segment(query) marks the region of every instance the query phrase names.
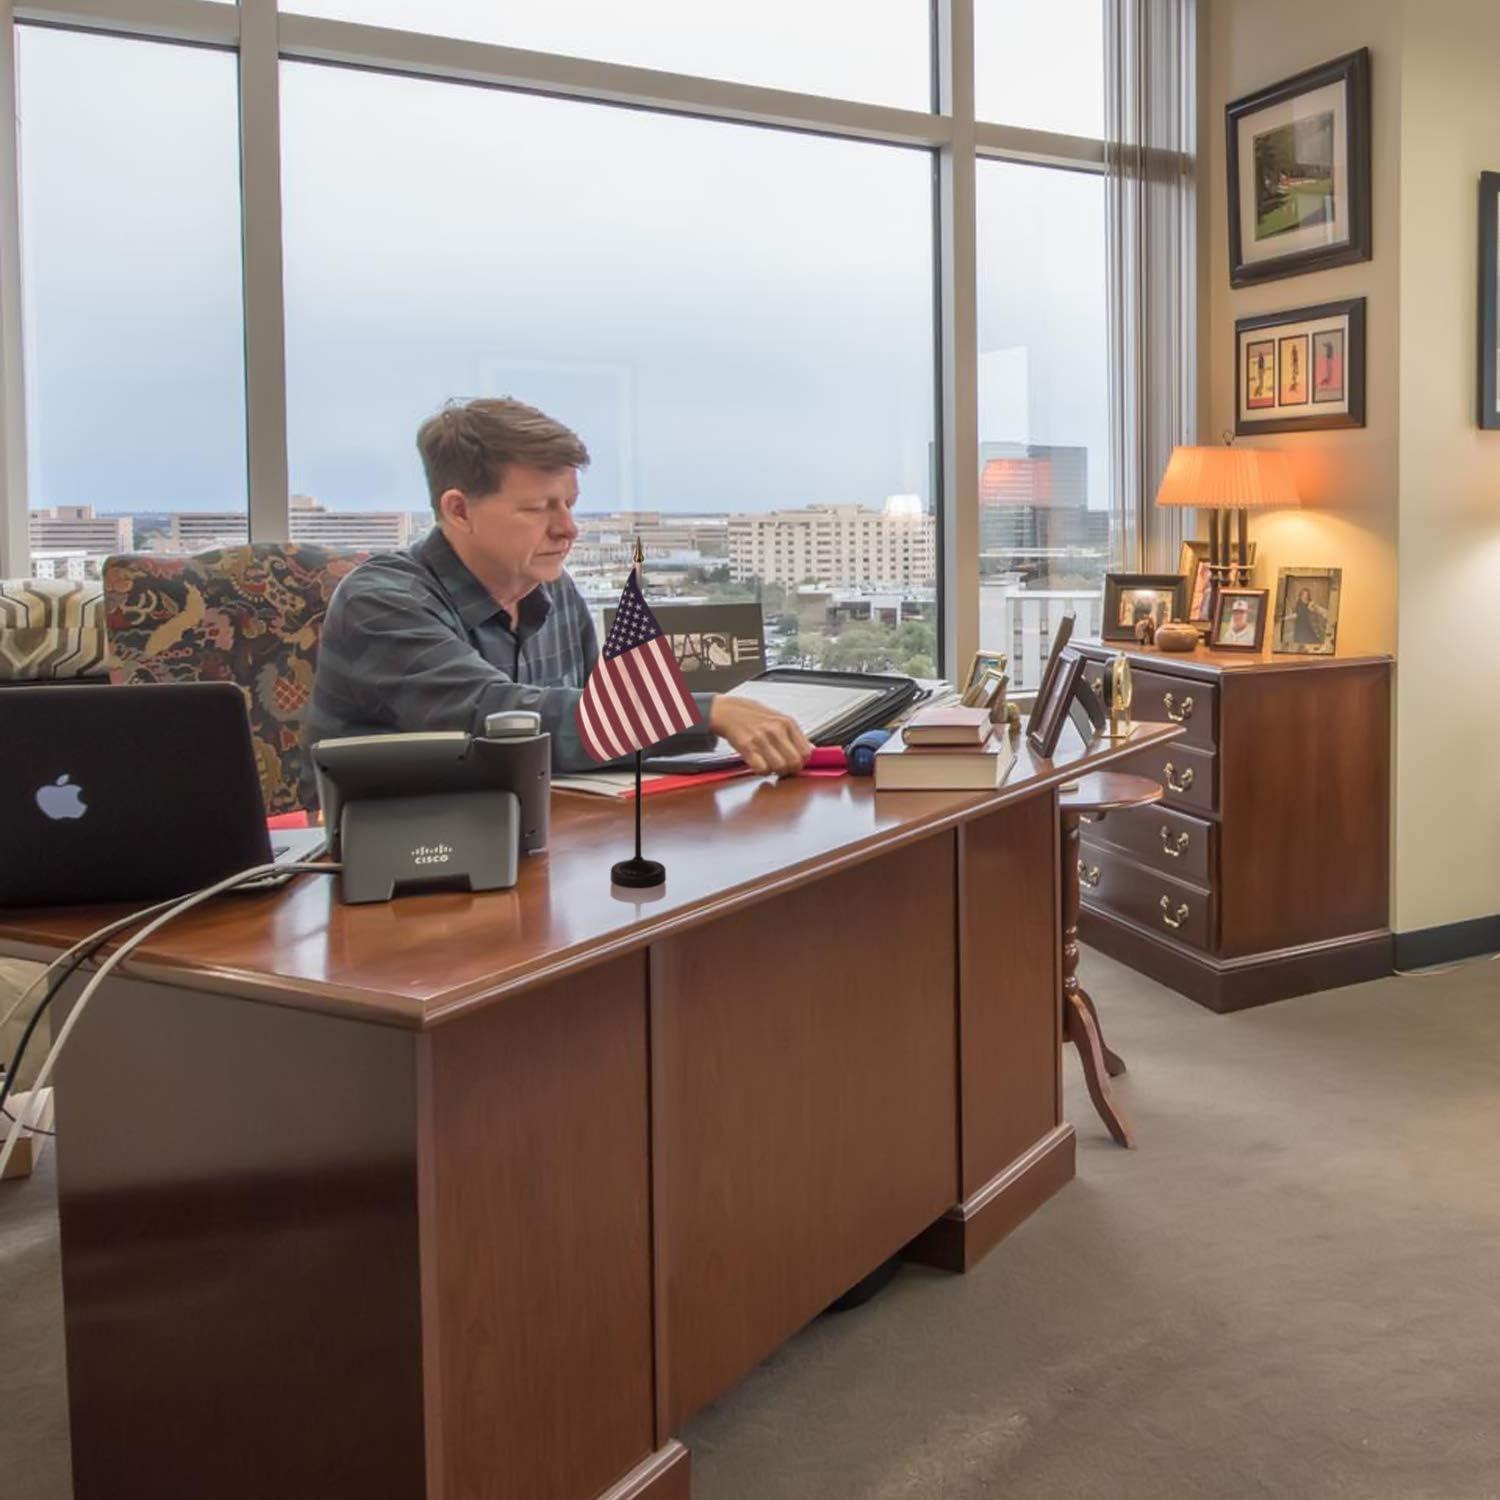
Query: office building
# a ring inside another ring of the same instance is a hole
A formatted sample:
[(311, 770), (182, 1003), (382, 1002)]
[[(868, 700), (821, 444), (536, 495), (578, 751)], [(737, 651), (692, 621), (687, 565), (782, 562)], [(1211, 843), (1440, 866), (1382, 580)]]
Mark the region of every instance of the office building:
[(893, 496), (880, 511), (857, 506), (810, 506), (755, 515), (731, 515), (728, 527), (728, 552), (731, 575), (737, 582), (752, 579), (787, 586), (809, 583), (828, 588), (888, 588), (906, 585), (930, 585), (935, 575), (934, 524), (913, 497)]
[[(0, 985), (0, 1500), (1479, 1500), (1500, 1490), (1494, 1370), (1500, 1114), (1500, 695), (1500, 6), (1493, 0), (1108, 0), (720, 6), (23, 0), (0, 23)], [(182, 881), (181, 851), (241, 864), (292, 823), (339, 834), (341, 868), (194, 903), (125, 951), (123, 880)], [(352, 737), (378, 763), (335, 818), (317, 793), (309, 744)], [(424, 532), (435, 487), (454, 543), (362, 572), (305, 544), (390, 551)], [(659, 642), (629, 596), (611, 653), (593, 651), (642, 547), (647, 601), (684, 605)], [(777, 667), (731, 699), (681, 700), (665, 650), (705, 672)], [(223, 751), (175, 717), (183, 697), (224, 706)], [(99, 932), (97, 951), (53, 994), (39, 968)]]
[(29, 535), (31, 548), (42, 551), (81, 551), (90, 557), (103, 557), (114, 553), (131, 551), (133, 542), (133, 520), (129, 514), (100, 515), (92, 505), (73, 505), (31, 511), (29, 518)]

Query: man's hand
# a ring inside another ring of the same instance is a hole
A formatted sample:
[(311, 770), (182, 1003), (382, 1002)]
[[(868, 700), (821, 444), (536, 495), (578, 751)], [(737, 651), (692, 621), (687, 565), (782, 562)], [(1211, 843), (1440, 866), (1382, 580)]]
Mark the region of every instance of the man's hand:
[(750, 699), (720, 695), (714, 698), (709, 717), (709, 729), (728, 741), (754, 773), (794, 774), (803, 767), (813, 748), (794, 719)]

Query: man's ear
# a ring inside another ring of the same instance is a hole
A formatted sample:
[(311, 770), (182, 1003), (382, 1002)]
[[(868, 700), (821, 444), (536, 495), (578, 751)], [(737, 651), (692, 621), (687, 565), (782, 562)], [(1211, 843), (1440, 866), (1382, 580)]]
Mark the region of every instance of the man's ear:
[(471, 527), (469, 500), (463, 491), (451, 487), (440, 495), (437, 507), (439, 518), (465, 532)]

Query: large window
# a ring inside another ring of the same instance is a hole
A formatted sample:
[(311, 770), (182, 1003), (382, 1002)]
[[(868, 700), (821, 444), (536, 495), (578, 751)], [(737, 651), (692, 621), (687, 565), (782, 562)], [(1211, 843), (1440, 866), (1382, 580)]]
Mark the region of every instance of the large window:
[(432, 33), (451, 37), (920, 110), (932, 108), (930, 0), (758, 0), (752, 4), (702, 0), (422, 0), (280, 0), (283, 11)]
[(228, 52), (24, 26), (18, 29), (22, 263), (32, 572), (49, 576), (95, 575), (104, 556), (120, 550), (188, 549), (205, 544), (209, 515), (243, 539), (247, 508), (236, 62)]
[(932, 171), (926, 152), (310, 65), (286, 64), (282, 69), (284, 222), (290, 475), (298, 509), (346, 512), (350, 535), (381, 524), (370, 512), (410, 513), (409, 529), (425, 525), (426, 499), (412, 436), (419, 421), (446, 399), (506, 393), (540, 406), (581, 432), (593, 453), (578, 507), (584, 530), (569, 570), (599, 606), (617, 600), (637, 529), (648, 552), (647, 580), (658, 597), (763, 600), (776, 659), (842, 662), (856, 655), (936, 671)]
[(1080, 634), (1097, 627), (1102, 582), (1115, 550), (1108, 465), (1109, 413), (1104, 182), (1097, 176), (990, 161), (978, 167), (979, 298), (978, 302), (980, 646), (1008, 653), (1017, 687), (1035, 687), (1048, 642), (1062, 614), (1076, 613)]
[(1105, 0), (975, 0), (975, 81), (976, 113), (980, 119), (1086, 137), (1101, 137), (1104, 132), (1105, 90)]

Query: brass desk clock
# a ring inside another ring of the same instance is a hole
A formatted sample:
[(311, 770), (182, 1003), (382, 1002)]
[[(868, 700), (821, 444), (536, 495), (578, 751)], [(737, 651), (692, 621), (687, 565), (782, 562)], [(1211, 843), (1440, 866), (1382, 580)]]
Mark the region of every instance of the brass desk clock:
[(1134, 727), (1130, 713), (1133, 696), (1133, 686), (1130, 665), (1125, 653), (1118, 653), (1111, 662), (1109, 673), (1109, 697), (1107, 706), (1109, 713), (1109, 738), (1127, 738), (1133, 731)]

